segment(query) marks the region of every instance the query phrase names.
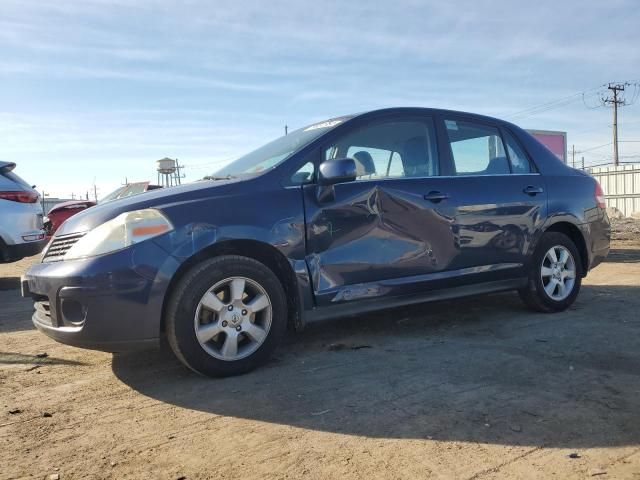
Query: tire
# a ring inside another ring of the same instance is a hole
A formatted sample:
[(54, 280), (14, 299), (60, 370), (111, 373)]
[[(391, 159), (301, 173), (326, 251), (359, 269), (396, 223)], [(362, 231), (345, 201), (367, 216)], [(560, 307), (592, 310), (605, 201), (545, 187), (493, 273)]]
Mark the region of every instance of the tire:
[[(533, 255), (527, 287), (518, 291), (523, 302), (531, 309), (539, 312), (550, 313), (563, 311), (573, 304), (580, 290), (582, 277), (582, 264), (580, 255), (573, 241), (567, 236), (558, 232), (548, 232), (543, 234)], [(553, 248), (558, 261), (560, 266), (555, 267), (551, 257), (547, 253)], [(561, 255), (565, 252), (569, 254), (562, 268)], [(573, 267), (573, 280), (567, 273)], [(559, 285), (560, 281), (564, 286)], [(553, 283), (557, 283), (554, 288)]]
[(246, 257), (226, 255), (203, 261), (191, 268), (174, 288), (168, 303), (165, 320), (167, 340), (178, 359), (195, 372), (212, 377), (221, 377), (242, 374), (264, 365), (284, 335), (287, 323), (287, 303), (283, 287), (273, 272), (260, 262)]
[(5, 243), (1, 237), (0, 238), (0, 264), (5, 263), (9, 263), (10, 261), (8, 250)]

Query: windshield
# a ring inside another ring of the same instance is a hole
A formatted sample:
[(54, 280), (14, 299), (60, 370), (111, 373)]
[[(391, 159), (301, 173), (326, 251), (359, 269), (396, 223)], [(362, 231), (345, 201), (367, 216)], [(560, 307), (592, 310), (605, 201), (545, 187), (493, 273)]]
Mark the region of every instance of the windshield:
[(232, 176), (242, 174), (257, 174), (273, 168), (297, 151), (336, 126), (351, 117), (341, 117), (318, 123), (299, 129), (277, 139), (241, 157), (213, 174), (217, 177)]
[(98, 203), (102, 203), (117, 199), (139, 194), (144, 193), (147, 189), (148, 182), (140, 182), (136, 183), (128, 184), (118, 188), (114, 191), (104, 197), (100, 199)]

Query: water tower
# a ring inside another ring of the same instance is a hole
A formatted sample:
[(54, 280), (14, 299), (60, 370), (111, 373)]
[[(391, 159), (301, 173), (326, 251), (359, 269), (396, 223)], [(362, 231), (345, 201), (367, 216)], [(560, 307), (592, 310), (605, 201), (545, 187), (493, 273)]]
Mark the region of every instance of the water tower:
[(165, 158), (156, 161), (157, 165), (158, 184), (164, 187), (168, 187), (181, 184), (181, 181), (179, 167), (177, 159)]

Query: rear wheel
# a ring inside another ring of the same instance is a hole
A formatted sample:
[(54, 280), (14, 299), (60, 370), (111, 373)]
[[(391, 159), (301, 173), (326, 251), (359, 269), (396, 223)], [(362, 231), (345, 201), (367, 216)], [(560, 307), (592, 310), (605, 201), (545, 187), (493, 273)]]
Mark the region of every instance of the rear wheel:
[(534, 254), (527, 287), (518, 291), (520, 296), (526, 305), (534, 310), (548, 313), (562, 311), (569, 307), (575, 300), (580, 290), (582, 274), (580, 256), (576, 247), (570, 238), (560, 232), (547, 232), (541, 238)]
[(201, 263), (192, 268), (181, 280), (170, 299), (167, 310), (166, 324), (167, 338), (172, 349), (179, 359), (196, 372), (210, 376), (227, 376), (247, 372), (264, 364), (284, 333), (286, 326), (287, 311), (285, 294), (281, 284), (273, 272), (261, 263), (247, 257), (235, 256), (221, 256)]

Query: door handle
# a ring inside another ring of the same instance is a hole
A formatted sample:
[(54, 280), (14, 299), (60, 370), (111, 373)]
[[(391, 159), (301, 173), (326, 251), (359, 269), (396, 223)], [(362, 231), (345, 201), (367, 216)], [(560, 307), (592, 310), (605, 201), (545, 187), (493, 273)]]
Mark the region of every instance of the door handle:
[(424, 199), (436, 203), (449, 198), (449, 195), (446, 194), (439, 191), (432, 191), (424, 195)]
[(543, 188), (529, 185), (531, 186), (524, 187), (523, 192), (529, 195), (534, 196), (536, 195), (544, 192)]

